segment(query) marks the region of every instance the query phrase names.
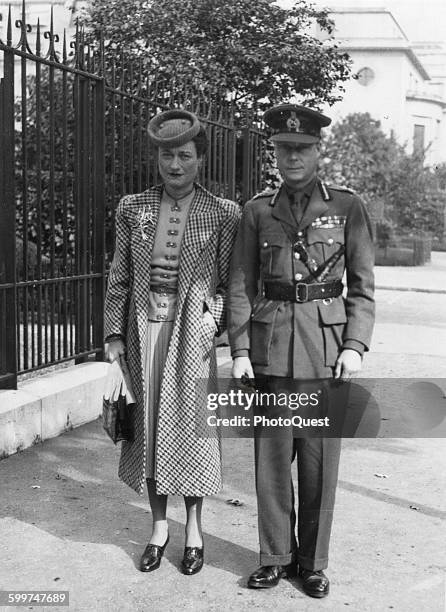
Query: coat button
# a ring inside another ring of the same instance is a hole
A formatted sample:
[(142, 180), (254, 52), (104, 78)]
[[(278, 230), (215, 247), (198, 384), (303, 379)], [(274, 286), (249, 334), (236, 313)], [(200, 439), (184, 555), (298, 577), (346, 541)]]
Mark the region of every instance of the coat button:
[(268, 245), (268, 243), (266, 240), (263, 244), (263, 246), (265, 249)]
[(301, 259), (300, 258), (300, 254), (298, 252), (294, 252), (294, 258), (297, 260)]
[(298, 231), (297, 236), (301, 237), (303, 234), (303, 232), (302, 231)]
[(327, 241), (329, 245), (332, 245), (334, 243), (334, 239), (333, 238), (329, 238), (328, 241)]
[(296, 273), (294, 277), (296, 281), (300, 281), (303, 277), (304, 276), (300, 273)]

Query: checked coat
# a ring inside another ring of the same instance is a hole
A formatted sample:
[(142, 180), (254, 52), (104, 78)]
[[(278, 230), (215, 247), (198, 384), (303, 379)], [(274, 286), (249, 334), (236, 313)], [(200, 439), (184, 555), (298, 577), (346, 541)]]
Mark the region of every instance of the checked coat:
[[(187, 496), (202, 496), (216, 493), (221, 488), (221, 459), (219, 439), (200, 430), (206, 408), (201, 386), (196, 384), (198, 379), (216, 380), (216, 362), (214, 340), (216, 329), (223, 332), (226, 315), (226, 294), (231, 254), (240, 215), (239, 207), (233, 202), (216, 197), (196, 183), (196, 194), (191, 206), (182, 242), (179, 268), (177, 309), (161, 385), (156, 446), (156, 478), (158, 494), (179, 494)], [(124, 197), (119, 203), (116, 214), (116, 249), (110, 272), (105, 307), (105, 338), (118, 333), (125, 339), (129, 369), (136, 399), (134, 442), (122, 442), (119, 477), (139, 494), (143, 492), (146, 478), (145, 471), (148, 433), (144, 399), (147, 391), (143, 374), (148, 314), (151, 258), (163, 186), (155, 186), (142, 193)], [(209, 325), (202, 316), (207, 308), (213, 316), (217, 327)]]

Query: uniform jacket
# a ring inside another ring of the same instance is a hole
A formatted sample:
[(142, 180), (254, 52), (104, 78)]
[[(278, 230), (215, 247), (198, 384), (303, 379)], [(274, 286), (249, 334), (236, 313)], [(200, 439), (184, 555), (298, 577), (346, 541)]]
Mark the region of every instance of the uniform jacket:
[[(370, 221), (360, 198), (347, 189), (327, 186), (317, 180), (302, 220), (297, 225), (284, 188), (257, 196), (245, 205), (233, 255), (228, 305), (229, 317), (228, 326), (229, 338), (233, 356), (245, 353), (247, 349), (256, 373), (297, 378), (320, 378), (330, 376), (341, 347), (368, 350), (374, 321), (374, 278), (373, 273), (374, 251)], [(345, 271), (346, 294), (330, 300), (298, 303), (267, 300), (262, 294), (262, 282), (267, 281), (280, 281), (291, 285), (310, 274), (302, 261), (295, 257), (291, 235), (304, 241), (308, 255), (321, 265), (343, 244), (346, 250), (323, 281), (342, 279)]]
[[(190, 496), (201, 496), (216, 493), (221, 486), (221, 461), (219, 440), (211, 437), (199, 437), (197, 414), (204, 410), (203, 398), (197, 390), (196, 379), (216, 379), (216, 364), (214, 338), (217, 326), (221, 332), (225, 328), (226, 308), (226, 293), (232, 249), (240, 214), (238, 206), (232, 202), (215, 197), (197, 184), (196, 194), (190, 210), (182, 243), (179, 268), (177, 309), (161, 386), (157, 437), (156, 460), (157, 493), (162, 494), (180, 494)], [(145, 460), (147, 440), (147, 416), (144, 409), (146, 388), (143, 372), (148, 314), (148, 300), (151, 256), (163, 187), (156, 186), (140, 194), (123, 197), (118, 206), (116, 216), (116, 250), (110, 272), (105, 307), (105, 337), (120, 333), (126, 340), (127, 358), (136, 399), (134, 443), (123, 442), (119, 470), (120, 478), (139, 493), (143, 492), (145, 481)], [(210, 326), (202, 316), (206, 306), (214, 317), (216, 326)]]

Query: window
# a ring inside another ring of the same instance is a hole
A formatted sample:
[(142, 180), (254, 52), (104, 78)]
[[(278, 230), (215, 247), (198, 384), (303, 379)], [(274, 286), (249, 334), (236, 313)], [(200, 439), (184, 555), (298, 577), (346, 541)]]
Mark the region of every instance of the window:
[(368, 86), (373, 80), (375, 76), (374, 71), (369, 67), (363, 67), (363, 68), (359, 70), (356, 76), (357, 82), (363, 86)]
[(413, 154), (419, 156), (423, 156), (425, 147), (425, 125), (416, 124), (414, 125), (413, 140)]

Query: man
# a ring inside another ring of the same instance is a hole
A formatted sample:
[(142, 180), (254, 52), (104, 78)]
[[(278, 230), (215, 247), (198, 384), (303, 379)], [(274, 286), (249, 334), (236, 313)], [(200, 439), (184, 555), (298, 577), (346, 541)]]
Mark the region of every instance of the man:
[[(284, 104), (266, 111), (264, 122), (271, 128), (277, 163), (283, 182), (278, 190), (259, 194), (246, 204), (234, 249), (228, 301), (229, 321), (228, 327), (233, 363), (233, 378), (254, 377), (263, 392), (295, 391), (302, 380), (348, 379), (360, 370), (363, 352), (368, 350), (374, 319), (373, 248), (371, 226), (362, 201), (349, 189), (327, 186), (317, 177), (321, 129), (332, 121), (317, 111), (293, 104)], [(340, 448), (340, 438), (318, 437), (293, 438), (293, 432), (278, 436), (255, 436), (256, 481), (261, 567), (250, 576), (248, 585), (253, 588), (274, 587), (282, 577), (295, 576), (298, 571), (305, 592), (312, 597), (325, 597), (329, 591), (329, 582), (323, 571), (328, 565), (328, 550), (337, 477)], [(294, 491), (291, 476), (291, 463), (297, 455), (298, 470), (298, 543), (295, 538)], [(347, 294), (342, 297), (344, 271), (346, 272)]]

